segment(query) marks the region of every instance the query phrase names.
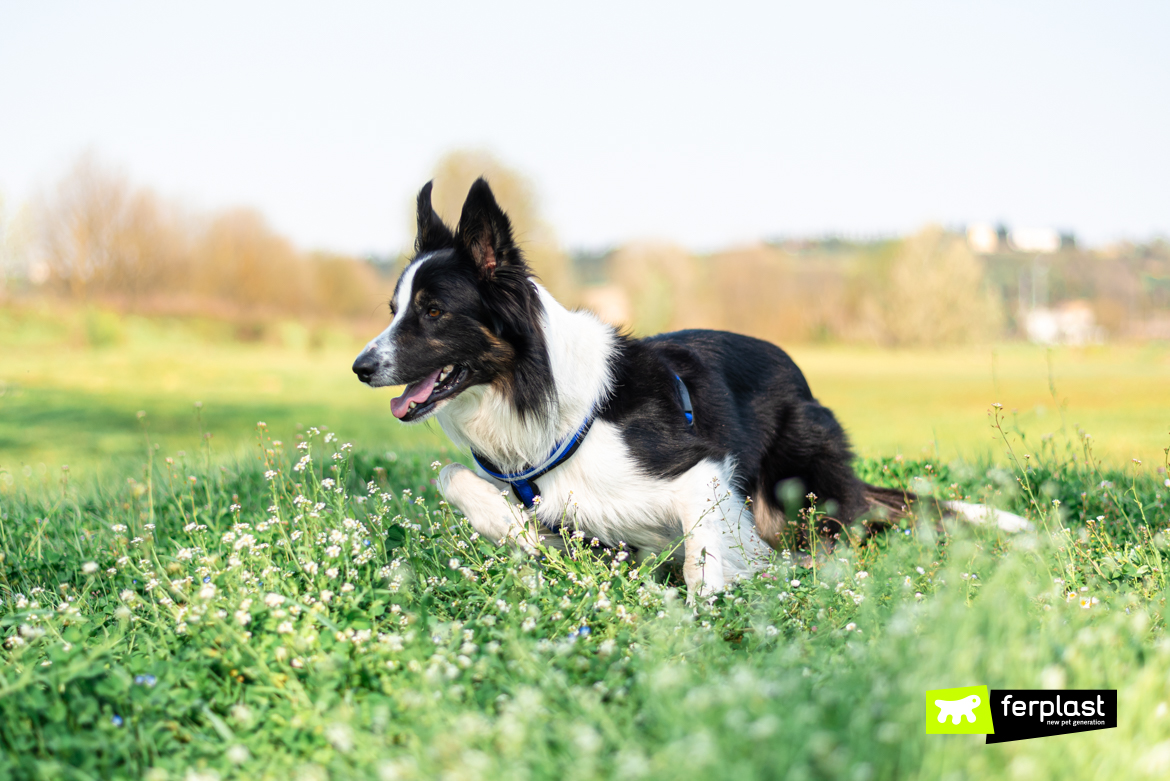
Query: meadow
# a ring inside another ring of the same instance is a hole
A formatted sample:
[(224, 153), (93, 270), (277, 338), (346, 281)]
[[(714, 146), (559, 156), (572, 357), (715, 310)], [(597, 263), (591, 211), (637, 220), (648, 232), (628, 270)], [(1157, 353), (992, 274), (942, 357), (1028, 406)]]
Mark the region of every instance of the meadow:
[[(1019, 345), (932, 353), (801, 347), (792, 350), (819, 396), (847, 423), (863, 456), (857, 467), (872, 482), (1001, 506), (1029, 517), (1035, 529), (1013, 536), (985, 527), (922, 522), (811, 557), (777, 554), (770, 568), (713, 599), (688, 607), (676, 581), (574, 536), (536, 558), (485, 542), (435, 493), (435, 469), (456, 457), (436, 430), (394, 428), (386, 395), (364, 390), (348, 373), (358, 335), (277, 328), (258, 343), (239, 344), (180, 322), (29, 317), (5, 333), (0, 373), (0, 778), (298, 779), (789, 778), (795, 779), (1158, 778), (1170, 773), (1170, 639), (1166, 639), (1166, 557), (1170, 528), (1166, 406), (1159, 395), (1170, 372), (1164, 347), (1044, 351)], [(985, 746), (981, 736), (927, 736), (923, 727), (925, 690), (977, 684), (998, 688), (1116, 688), (1118, 729)]]
[[(0, 310), (0, 474), (45, 481), (67, 464), (77, 481), (136, 468), (148, 441), (165, 453), (211, 451), (213, 455), (239, 457), (253, 448), (252, 425), (262, 420), (286, 438), (307, 424), (328, 425), (359, 447), (385, 452), (433, 451), (453, 456), (438, 426), (403, 427), (388, 412), (391, 391), (372, 391), (356, 381), (349, 367), (363, 343), (381, 327), (376, 319), (362, 325), (305, 325), (292, 321), (269, 324), (258, 341), (241, 342), (229, 325), (211, 320), (122, 316), (105, 311), (50, 307)], [(1098, 456), (1114, 464), (1158, 460), (1170, 439), (1170, 345), (1154, 344), (1048, 348), (1023, 344), (904, 350), (798, 344), (786, 346), (806, 374), (815, 394), (839, 415), (860, 455), (1003, 460), (1003, 451), (987, 417), (993, 403), (1002, 403), (1013, 424), (1033, 437), (1032, 448), (1045, 436), (1075, 436), (1078, 428), (1096, 438)]]

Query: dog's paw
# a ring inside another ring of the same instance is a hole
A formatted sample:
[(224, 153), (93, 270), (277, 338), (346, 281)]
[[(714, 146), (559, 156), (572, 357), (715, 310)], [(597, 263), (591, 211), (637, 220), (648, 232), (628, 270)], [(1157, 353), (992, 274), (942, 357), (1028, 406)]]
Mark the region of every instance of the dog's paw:
[(453, 482), (460, 477), (461, 473), (465, 473), (472, 477), (476, 477), (470, 469), (462, 464), (458, 463), (451, 463), (441, 469), (438, 478), (438, 483), (440, 491), (449, 502), (453, 500), (449, 492), (449, 488)]

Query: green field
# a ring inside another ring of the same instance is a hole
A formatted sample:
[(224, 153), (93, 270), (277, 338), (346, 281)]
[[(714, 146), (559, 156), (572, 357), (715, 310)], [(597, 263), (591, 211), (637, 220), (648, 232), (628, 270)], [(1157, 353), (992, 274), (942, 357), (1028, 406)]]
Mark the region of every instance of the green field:
[[(289, 325), (252, 344), (234, 344), (205, 324), (9, 316), (0, 348), (0, 779), (493, 779), (1159, 779), (1170, 773), (1170, 645), (1165, 636), (1170, 483), (1165, 473), (1167, 349), (1130, 347), (1046, 351), (1024, 346), (911, 353), (803, 347), (792, 350), (817, 393), (852, 431), (862, 456), (857, 468), (871, 482), (996, 504), (1028, 516), (1036, 530), (1019, 535), (928, 520), (810, 558), (778, 554), (767, 571), (692, 609), (674, 581), (570, 538), (569, 553), (530, 558), (481, 540), (433, 491), (433, 463), (456, 458), (436, 429), (400, 427), (387, 412), (389, 395), (359, 386), (347, 368), (362, 341), (340, 329), (315, 338)], [(1118, 729), (987, 746), (981, 736), (924, 735), (925, 690), (979, 684), (995, 688), (1117, 688)], [(1074, 425), (1084, 425), (1107, 462), (1086, 461)], [(1003, 403), (1001, 427), (991, 428), (986, 412)]]
[[(348, 446), (308, 428), (300, 450), (266, 439), (267, 462), (138, 470), (94, 489), (55, 485), (32, 493), (0, 484), (0, 779), (535, 779), (1161, 779), (1170, 769), (1170, 646), (1166, 639), (1167, 490), (1155, 470), (1098, 471), (1078, 463), (1035, 460), (1016, 474), (975, 461), (948, 466), (905, 459), (861, 462), (866, 479), (996, 502), (1028, 515), (1037, 531), (1010, 537), (988, 528), (952, 525), (941, 535), (930, 522), (816, 556), (808, 567), (780, 554), (766, 571), (691, 609), (674, 582), (569, 538), (568, 556), (550, 550), (538, 559), (485, 543), (435, 496), (426, 454), (391, 459)], [(988, 746), (981, 736), (926, 736), (924, 692), (970, 684), (1001, 688), (1117, 688), (1119, 728)]]

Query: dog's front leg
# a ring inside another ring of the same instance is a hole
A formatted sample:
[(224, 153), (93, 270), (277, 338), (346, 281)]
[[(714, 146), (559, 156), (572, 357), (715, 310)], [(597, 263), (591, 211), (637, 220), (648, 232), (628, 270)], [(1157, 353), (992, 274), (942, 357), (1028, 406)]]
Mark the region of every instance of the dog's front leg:
[(483, 536), (497, 543), (507, 540), (515, 541), (531, 554), (540, 541), (534, 521), (523, 511), (511, 504), (495, 485), (480, 477), (462, 464), (452, 463), (442, 469), (439, 476), (439, 487), (447, 501), (461, 511), (476, 530)]

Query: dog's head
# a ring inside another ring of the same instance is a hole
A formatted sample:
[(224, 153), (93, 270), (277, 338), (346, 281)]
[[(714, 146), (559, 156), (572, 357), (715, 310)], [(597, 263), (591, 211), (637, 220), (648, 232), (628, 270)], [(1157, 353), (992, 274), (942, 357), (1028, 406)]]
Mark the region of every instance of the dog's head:
[(481, 178), (471, 186), (455, 232), (448, 228), (431, 208), (431, 182), (422, 187), (417, 200), (417, 235), (414, 255), (400, 277), (390, 304), (392, 323), (368, 344), (352, 366), (359, 379), (373, 387), (406, 385), (404, 393), (391, 401), (391, 412), (403, 422), (417, 422), (431, 416), (445, 403), (474, 385), (498, 385), (522, 415), (545, 411), (550, 399), (549, 366), (543, 328), (543, 306), (529, 269), (513, 239), (510, 222), (497, 203), (486, 181)]

